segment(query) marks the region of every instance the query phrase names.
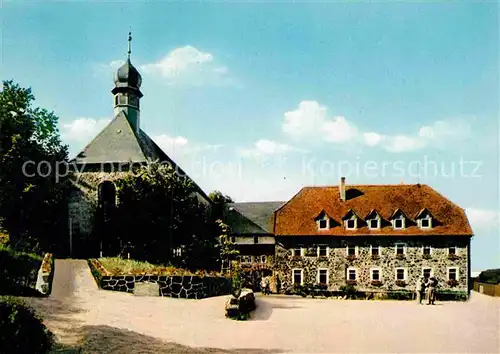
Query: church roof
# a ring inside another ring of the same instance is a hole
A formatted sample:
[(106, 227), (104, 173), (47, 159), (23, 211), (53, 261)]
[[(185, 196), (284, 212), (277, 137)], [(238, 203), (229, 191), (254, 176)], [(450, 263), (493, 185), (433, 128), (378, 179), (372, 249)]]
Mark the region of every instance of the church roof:
[(120, 111), (110, 123), (71, 161), (77, 164), (87, 164), (85, 165), (108, 163), (146, 162), (148, 158), (156, 158), (153, 156), (148, 156), (145, 151), (141, 143), (141, 139), (138, 139), (124, 112)]
[(167, 163), (181, 176), (186, 176), (193, 182), (200, 193), (206, 200), (210, 200), (200, 187), (151, 139), (144, 131), (140, 130), (137, 134), (130, 124), (124, 111), (120, 111), (110, 123), (73, 159), (69, 162), (79, 165), (101, 165), (115, 163), (121, 164), (134, 163), (145, 163), (149, 160), (158, 160), (161, 162)]

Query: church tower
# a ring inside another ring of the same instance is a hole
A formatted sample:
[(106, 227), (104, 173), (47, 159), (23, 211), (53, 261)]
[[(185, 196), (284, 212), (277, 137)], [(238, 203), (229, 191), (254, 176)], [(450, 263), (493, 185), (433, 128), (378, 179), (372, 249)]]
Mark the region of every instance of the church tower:
[(130, 124), (136, 133), (138, 133), (140, 128), (140, 99), (143, 95), (140, 90), (142, 80), (141, 76), (135, 67), (130, 63), (131, 45), (132, 35), (129, 31), (127, 62), (118, 69), (114, 76), (114, 80), (115, 86), (111, 92), (114, 94), (114, 117), (121, 111), (124, 112)]

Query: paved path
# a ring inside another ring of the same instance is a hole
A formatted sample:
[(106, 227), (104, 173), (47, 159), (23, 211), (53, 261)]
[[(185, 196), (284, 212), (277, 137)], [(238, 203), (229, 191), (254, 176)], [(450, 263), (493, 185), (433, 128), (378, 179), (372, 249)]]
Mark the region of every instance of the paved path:
[(44, 299), (32, 299), (34, 304), (43, 314), (49, 327), (57, 334), (59, 341), (68, 346), (80, 345), (89, 353), (274, 353), (283, 352), (316, 353), (499, 353), (500, 300), (475, 293), (468, 303), (449, 302), (431, 306), (419, 306), (412, 302), (386, 301), (353, 301), (310, 299), (281, 296), (257, 296), (258, 309), (250, 321), (241, 322), (225, 319), (223, 310), (226, 297), (218, 297), (200, 300), (189, 300), (154, 297), (137, 297), (129, 294), (98, 290), (85, 261), (73, 260), (57, 260), (52, 296)]

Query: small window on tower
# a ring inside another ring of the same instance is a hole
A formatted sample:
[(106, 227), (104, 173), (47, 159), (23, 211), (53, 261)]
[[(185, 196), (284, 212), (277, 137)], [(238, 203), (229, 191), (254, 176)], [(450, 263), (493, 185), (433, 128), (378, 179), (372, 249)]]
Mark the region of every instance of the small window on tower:
[(124, 104), (128, 103), (126, 101), (126, 96), (120, 95), (119, 94), (118, 99), (119, 104)]

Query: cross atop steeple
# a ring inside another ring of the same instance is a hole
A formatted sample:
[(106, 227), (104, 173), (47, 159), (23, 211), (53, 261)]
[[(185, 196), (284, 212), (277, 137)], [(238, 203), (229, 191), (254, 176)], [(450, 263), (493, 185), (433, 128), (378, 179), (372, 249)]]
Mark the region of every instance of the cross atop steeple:
[(131, 35), (131, 31), (129, 31), (128, 42), (128, 59), (130, 59), (131, 49), (131, 43), (132, 39)]

